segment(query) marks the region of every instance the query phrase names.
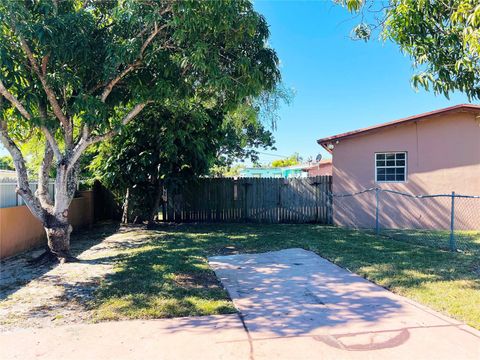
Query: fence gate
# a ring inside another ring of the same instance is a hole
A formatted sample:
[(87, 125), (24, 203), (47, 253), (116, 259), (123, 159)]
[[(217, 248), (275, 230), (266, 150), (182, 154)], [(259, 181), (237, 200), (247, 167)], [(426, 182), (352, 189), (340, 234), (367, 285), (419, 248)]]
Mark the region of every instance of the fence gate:
[(316, 176), (318, 177), (285, 179), (273, 178), (203, 178), (192, 180), (189, 184), (167, 188), (167, 205), (163, 215), (164, 221), (187, 222), (191, 221), (200, 222), (250, 222), (273, 223), (311, 223), (332, 224), (332, 218), (331, 202), (328, 195), (331, 191), (331, 176)]

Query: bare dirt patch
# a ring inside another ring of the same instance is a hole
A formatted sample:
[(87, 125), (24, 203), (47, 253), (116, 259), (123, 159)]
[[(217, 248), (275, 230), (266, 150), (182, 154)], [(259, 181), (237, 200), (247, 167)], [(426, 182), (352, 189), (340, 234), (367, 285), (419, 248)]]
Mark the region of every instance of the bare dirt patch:
[(26, 253), (0, 262), (0, 332), (17, 328), (54, 326), (59, 325), (89, 321), (92, 317), (92, 312), (88, 306), (99, 284), (106, 276), (115, 272), (115, 261), (131, 249), (143, 245), (148, 239), (148, 233), (135, 228), (122, 228), (112, 225), (106, 225), (91, 231), (82, 233), (72, 237), (72, 251), (80, 261), (61, 265), (29, 265), (28, 261), (32, 256), (34, 252)]

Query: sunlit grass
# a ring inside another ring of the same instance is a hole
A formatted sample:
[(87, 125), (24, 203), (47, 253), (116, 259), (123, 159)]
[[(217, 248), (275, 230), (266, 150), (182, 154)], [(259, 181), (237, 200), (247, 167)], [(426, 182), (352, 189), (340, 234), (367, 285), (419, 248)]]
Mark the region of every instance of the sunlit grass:
[(163, 227), (158, 230), (140, 230), (132, 232), (132, 236), (138, 236), (137, 232), (148, 235), (145, 245), (130, 250), (117, 260), (115, 273), (109, 276), (101, 285), (92, 304), (97, 320), (153, 318), (231, 313), (235, 310), (227, 294), (208, 266), (207, 257), (214, 255), (263, 252), (298, 247), (313, 251), (335, 263), (397, 293), (413, 299), (480, 329), (480, 260), (477, 252), (456, 253), (377, 236), (363, 232), (315, 225), (281, 225), (223, 224), (219, 225), (188, 225)]

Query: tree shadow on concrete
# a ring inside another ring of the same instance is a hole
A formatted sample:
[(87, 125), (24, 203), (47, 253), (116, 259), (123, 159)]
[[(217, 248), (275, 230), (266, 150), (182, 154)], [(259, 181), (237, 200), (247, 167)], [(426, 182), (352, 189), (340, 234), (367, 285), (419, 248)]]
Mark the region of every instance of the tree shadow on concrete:
[(271, 253), (210, 258), (211, 263), (219, 277), (242, 312), (249, 331), (274, 336), (297, 336), (307, 334), (321, 327), (335, 327), (339, 325), (347, 325), (352, 322), (371, 323), (381, 322), (402, 310), (402, 304), (384, 290), (351, 273), (330, 264), (312, 253), (301, 249), (289, 249)]

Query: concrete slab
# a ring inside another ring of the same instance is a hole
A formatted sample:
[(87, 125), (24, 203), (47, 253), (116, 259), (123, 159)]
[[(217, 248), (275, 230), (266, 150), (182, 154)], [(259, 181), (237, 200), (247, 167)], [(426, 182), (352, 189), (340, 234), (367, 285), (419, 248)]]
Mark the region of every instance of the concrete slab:
[(252, 357), (256, 359), (474, 359), (480, 360), (480, 332), (410, 300), (394, 294), (352, 273), (335, 265), (313, 253), (302, 249), (289, 249), (274, 252), (213, 257), (209, 259), (210, 264), (228, 291), (236, 306), (240, 311), (252, 342)]
[(0, 334), (0, 359), (4, 360), (17, 359), (26, 360), (31, 359), (54, 360), (63, 359), (70, 360), (99, 359), (132, 360), (157, 359), (161, 360), (200, 359), (210, 360), (215, 359), (249, 359), (250, 349), (247, 335), (238, 316), (234, 315), (181, 318), (156, 320), (109, 322), (96, 324), (82, 325), (73, 325), (50, 328), (17, 330)]

